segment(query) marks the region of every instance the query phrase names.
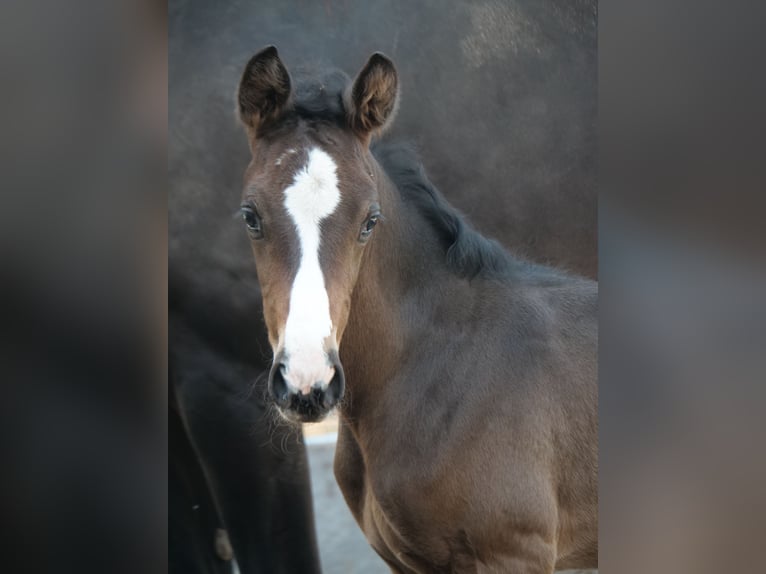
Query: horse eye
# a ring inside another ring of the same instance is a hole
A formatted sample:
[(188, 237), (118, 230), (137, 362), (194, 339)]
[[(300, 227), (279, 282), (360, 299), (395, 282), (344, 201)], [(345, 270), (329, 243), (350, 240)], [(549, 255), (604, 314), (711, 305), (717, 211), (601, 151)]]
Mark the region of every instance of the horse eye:
[(362, 228), (360, 235), (360, 241), (364, 242), (369, 238), (372, 233), (373, 229), (378, 222), (379, 218), (379, 215), (371, 215), (365, 222)]
[(263, 234), (260, 217), (258, 215), (251, 206), (242, 206), (241, 210), (242, 216), (246, 224), (249, 234), (255, 239), (262, 239)]

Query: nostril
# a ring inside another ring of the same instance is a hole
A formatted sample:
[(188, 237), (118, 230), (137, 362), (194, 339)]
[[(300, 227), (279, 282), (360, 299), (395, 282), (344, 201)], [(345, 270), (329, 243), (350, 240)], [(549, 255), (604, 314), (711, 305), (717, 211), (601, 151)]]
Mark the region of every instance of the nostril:
[(333, 358), (334, 374), (322, 398), (323, 404), (327, 409), (334, 407), (343, 397), (345, 389), (345, 380), (342, 366), (336, 354)]
[(279, 406), (286, 406), (289, 400), (289, 390), (284, 375), (286, 367), (283, 363), (275, 362), (270, 372), (268, 388), (272, 396)]

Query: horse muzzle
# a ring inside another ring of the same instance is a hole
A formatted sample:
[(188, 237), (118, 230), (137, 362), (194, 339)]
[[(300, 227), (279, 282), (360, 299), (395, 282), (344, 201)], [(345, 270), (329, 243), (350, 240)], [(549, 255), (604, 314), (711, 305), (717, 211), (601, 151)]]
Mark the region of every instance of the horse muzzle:
[(289, 356), (283, 350), (277, 354), (269, 374), (268, 387), (269, 394), (285, 417), (295, 422), (319, 422), (342, 400), (345, 390), (345, 379), (342, 365), (339, 359), (337, 351), (333, 350), (323, 356), (315, 368), (306, 368), (303, 364), (298, 369)]

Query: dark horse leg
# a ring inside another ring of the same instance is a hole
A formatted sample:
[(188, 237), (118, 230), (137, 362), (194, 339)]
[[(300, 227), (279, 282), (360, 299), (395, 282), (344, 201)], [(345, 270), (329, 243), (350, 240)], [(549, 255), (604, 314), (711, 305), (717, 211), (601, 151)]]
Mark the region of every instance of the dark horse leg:
[(169, 462), (168, 467), (168, 570), (171, 574), (222, 574), (231, 572), (231, 563), (223, 561), (215, 552), (214, 542), (217, 531), (223, 527), (198, 457), (189, 440), (178, 406), (173, 386), (169, 390), (168, 431)]
[(264, 403), (262, 389), (249, 390), (253, 379), (253, 367), (239, 365), (229, 357), (223, 357), (178, 321), (171, 324), (171, 359), (178, 398), (194, 446), (199, 455), (225, 524), (240, 570), (244, 574), (259, 572), (280, 573), (319, 573), (319, 565), (306, 453), (300, 432), (290, 428), (274, 426)]

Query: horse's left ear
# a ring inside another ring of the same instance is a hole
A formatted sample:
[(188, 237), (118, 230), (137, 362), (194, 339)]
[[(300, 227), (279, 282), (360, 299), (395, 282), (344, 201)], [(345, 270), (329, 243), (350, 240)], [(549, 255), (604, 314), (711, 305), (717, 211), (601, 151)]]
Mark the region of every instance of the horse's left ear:
[(381, 132), (391, 123), (396, 112), (398, 101), (398, 77), (393, 62), (383, 54), (376, 52), (371, 56), (354, 81), (347, 99), (350, 126), (364, 139), (368, 139), (372, 134)]

